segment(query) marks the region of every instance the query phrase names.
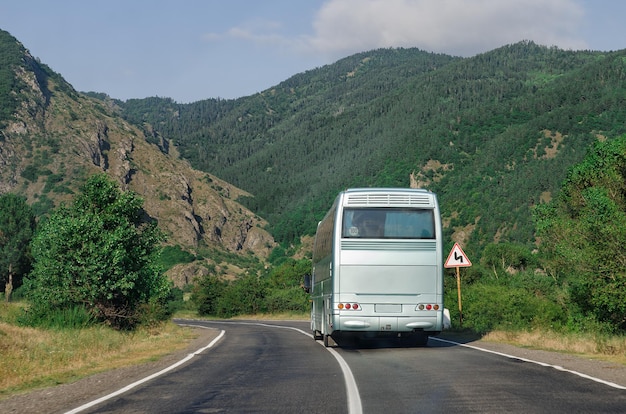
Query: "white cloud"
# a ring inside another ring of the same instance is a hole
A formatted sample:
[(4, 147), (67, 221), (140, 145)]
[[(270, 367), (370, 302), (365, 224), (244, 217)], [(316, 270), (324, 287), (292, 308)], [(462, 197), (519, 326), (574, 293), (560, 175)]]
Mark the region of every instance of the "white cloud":
[(417, 47), (423, 50), (463, 56), (471, 56), (505, 45), (529, 39), (539, 44), (567, 49), (585, 49), (590, 48), (580, 35), (584, 27), (585, 12), (579, 0), (326, 0), (312, 19), (312, 34), (305, 34), (308, 28), (303, 27), (295, 28), (301, 35), (288, 34), (287, 24), (270, 18), (257, 18), (243, 22), (220, 33), (209, 33), (204, 36), (205, 41), (220, 42), (228, 39), (254, 46), (304, 56), (320, 58), (324, 61), (337, 59), (351, 54), (378, 48), (395, 47)]
[(244, 41), (256, 44), (283, 45), (290, 42), (287, 38), (279, 33), (283, 27), (279, 22), (275, 21), (260, 19), (255, 19), (230, 28), (223, 33), (207, 33), (203, 35), (203, 39), (207, 41), (220, 41), (226, 39), (231, 39)]
[(532, 40), (540, 44), (568, 49), (583, 49), (588, 47), (578, 34), (584, 15), (582, 7), (575, 0), (328, 0), (320, 9), (313, 23), (315, 34), (308, 39), (308, 45), (317, 52), (336, 57), (367, 50), (384, 47), (418, 47), (424, 50), (456, 55), (469, 56), (523, 40)]

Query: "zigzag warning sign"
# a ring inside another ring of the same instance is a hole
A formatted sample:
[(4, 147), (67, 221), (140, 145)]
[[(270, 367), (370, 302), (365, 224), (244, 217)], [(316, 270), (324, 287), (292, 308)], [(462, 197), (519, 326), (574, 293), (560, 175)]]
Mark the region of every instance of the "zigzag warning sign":
[(472, 264), (466, 255), (461, 248), (458, 243), (455, 243), (444, 265), (445, 268), (460, 267), (468, 267), (472, 266)]

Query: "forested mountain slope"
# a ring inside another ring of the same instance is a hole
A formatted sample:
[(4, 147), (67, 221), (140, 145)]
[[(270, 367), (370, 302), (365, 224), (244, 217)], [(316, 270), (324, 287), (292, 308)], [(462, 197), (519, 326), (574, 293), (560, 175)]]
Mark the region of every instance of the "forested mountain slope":
[(418, 185), (438, 192), (446, 221), (447, 239), (464, 239), (471, 253), (494, 241), (535, 242), (530, 208), (544, 200), (549, 200), (559, 189), (569, 167), (582, 159), (592, 141), (609, 139), (626, 131), (626, 52), (567, 51), (539, 46), (531, 42), (521, 42), (470, 58), (461, 58), (432, 54), (414, 49), (386, 49), (357, 54), (327, 66), (296, 75), (265, 92), (234, 100), (208, 100), (182, 105), (168, 99), (156, 98), (119, 102), (127, 119), (173, 140), (180, 152), (196, 168), (210, 172), (252, 193), (255, 197), (244, 200), (249, 207), (270, 221), (272, 232), (280, 241), (290, 241), (313, 231), (338, 190), (353, 186), (408, 186), (410, 174)]

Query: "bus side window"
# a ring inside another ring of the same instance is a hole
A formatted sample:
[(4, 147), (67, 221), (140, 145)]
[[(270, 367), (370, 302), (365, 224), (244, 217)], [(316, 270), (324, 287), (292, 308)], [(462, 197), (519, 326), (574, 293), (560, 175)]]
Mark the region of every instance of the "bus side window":
[(419, 230), (418, 237), (425, 239), (430, 239), (434, 238), (434, 220), (433, 215), (431, 211), (422, 211), (417, 215), (419, 226)]
[(348, 212), (347, 210), (343, 218), (343, 224), (342, 237), (348, 238), (353, 237), (359, 237), (359, 233), (358, 229), (354, 223), (354, 211)]

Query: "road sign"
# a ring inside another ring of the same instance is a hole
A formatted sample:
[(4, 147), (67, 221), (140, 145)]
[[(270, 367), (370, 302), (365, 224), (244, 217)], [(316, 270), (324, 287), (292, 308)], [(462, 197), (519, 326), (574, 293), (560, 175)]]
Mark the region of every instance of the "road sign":
[(466, 255), (461, 248), (458, 243), (455, 243), (444, 265), (445, 268), (460, 267), (468, 267), (472, 266), (472, 264)]

